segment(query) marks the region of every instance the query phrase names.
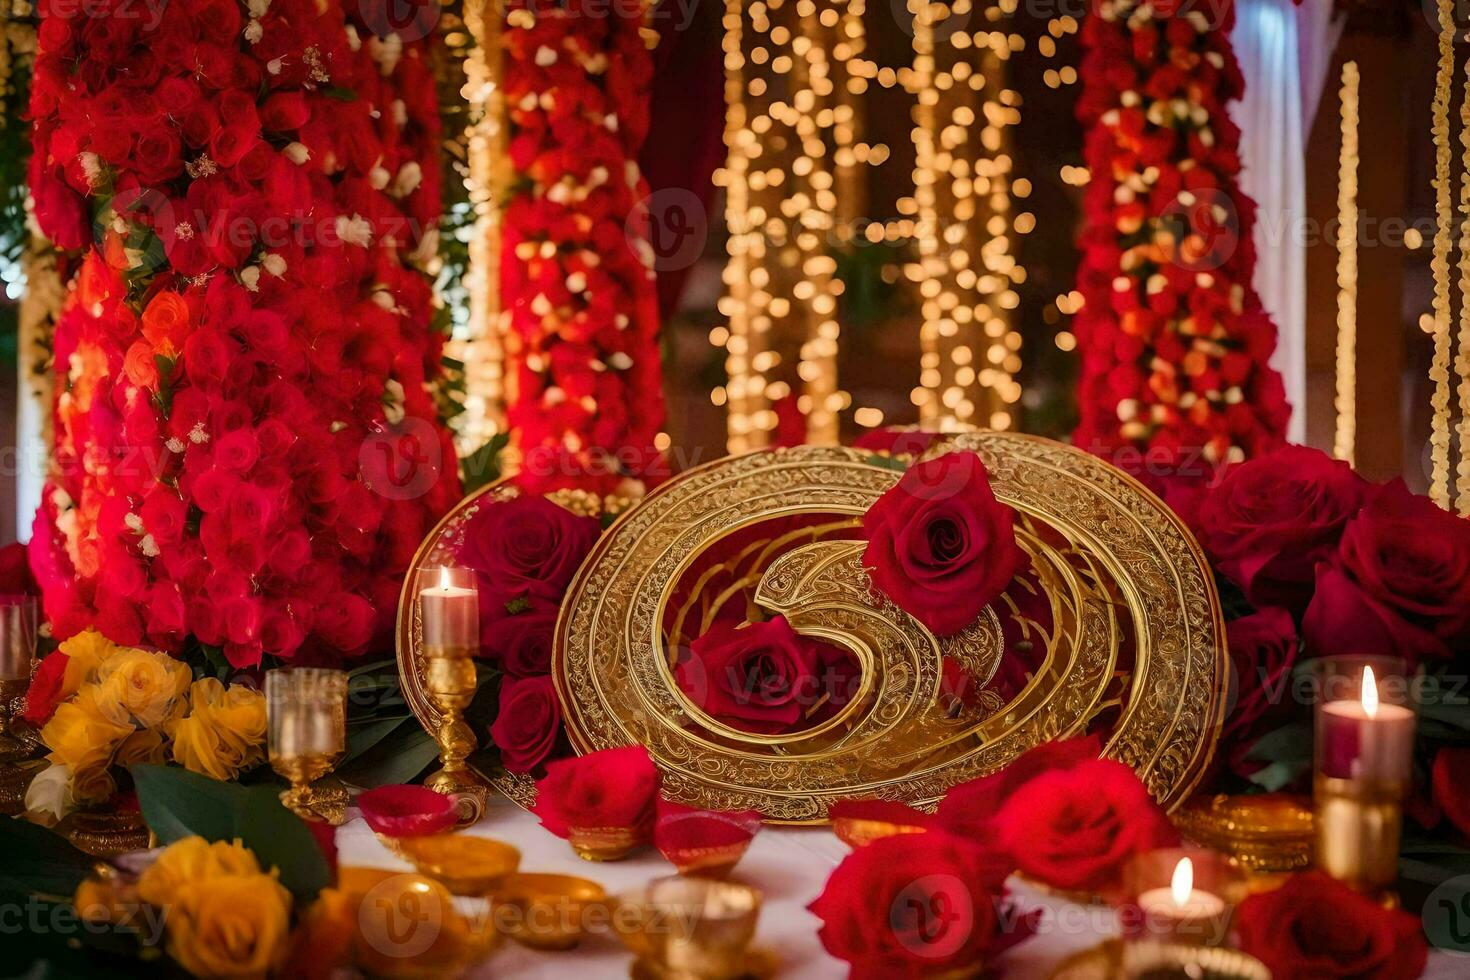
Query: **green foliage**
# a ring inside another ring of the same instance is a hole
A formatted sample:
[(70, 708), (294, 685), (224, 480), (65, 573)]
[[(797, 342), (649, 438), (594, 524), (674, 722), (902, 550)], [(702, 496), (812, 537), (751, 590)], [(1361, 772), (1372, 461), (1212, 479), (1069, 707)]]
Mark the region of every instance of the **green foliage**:
[(498, 433), (489, 441), (467, 457), (461, 463), (461, 480), (465, 494), (471, 493), (495, 481), (501, 476), (500, 454), (509, 442), (509, 436), (505, 433)]
[(299, 899), (309, 899), (331, 882), (330, 871), (322, 851), (307, 824), (280, 803), (278, 787), (270, 785), (248, 786), (220, 781), (176, 767), (140, 765), (131, 770), (145, 822), (164, 845), (194, 835), (210, 841), (239, 841), (254, 852), (264, 868), (278, 868), (281, 882)]

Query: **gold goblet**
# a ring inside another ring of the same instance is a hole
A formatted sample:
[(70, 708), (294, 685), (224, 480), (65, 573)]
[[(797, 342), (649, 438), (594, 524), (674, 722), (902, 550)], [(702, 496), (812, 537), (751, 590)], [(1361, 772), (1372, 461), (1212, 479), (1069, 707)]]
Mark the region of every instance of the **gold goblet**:
[(654, 880), (642, 889), (618, 897), (618, 926), (621, 940), (638, 958), (632, 970), (635, 977), (676, 978), (683, 980), (733, 980), (740, 977), (767, 975), (771, 972), (768, 955), (751, 950), (762, 901), (759, 890), (736, 883), (696, 877), (673, 876)]
[(14, 720), (20, 701), (29, 687), (34, 666), (38, 620), (36, 599), (26, 596), (0, 596), (0, 815), (15, 815), (23, 809), (25, 792), (30, 779), (38, 768), (34, 761), (39, 749), (39, 741), (28, 732), (15, 730)]
[(268, 717), (268, 752), (273, 769), (292, 784), (281, 796), (282, 803), (303, 818), (339, 825), (345, 821), (348, 795), (344, 787), (335, 780), (323, 782), (344, 755), (347, 676), (343, 671), (311, 668), (297, 668), (268, 672), (265, 683)]

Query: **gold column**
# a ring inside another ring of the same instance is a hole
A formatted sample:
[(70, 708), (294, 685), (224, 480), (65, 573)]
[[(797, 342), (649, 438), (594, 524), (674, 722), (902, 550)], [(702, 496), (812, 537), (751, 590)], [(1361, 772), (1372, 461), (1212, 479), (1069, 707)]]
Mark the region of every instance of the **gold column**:
[(1451, 228), (1453, 217), (1451, 189), (1451, 154), (1449, 112), (1454, 72), (1454, 38), (1456, 33), (1451, 0), (1439, 0), (1438, 65), (1432, 111), (1432, 133), (1435, 146), (1435, 174), (1434, 178), (1436, 225), (1431, 266), (1434, 279), (1433, 325), (1434, 351), (1429, 374), (1433, 387), (1431, 402), (1433, 416), (1430, 444), (1432, 465), (1430, 496), (1446, 509), (1450, 503), (1450, 381), (1449, 377), (1451, 316), (1450, 276)]
[(1356, 422), (1356, 357), (1358, 264), (1357, 235), (1359, 212), (1357, 200), (1357, 176), (1359, 156), (1359, 74), (1357, 64), (1349, 60), (1342, 68), (1338, 189), (1337, 275), (1338, 293), (1336, 365), (1336, 426), (1334, 444), (1334, 456), (1351, 464), (1355, 464)]

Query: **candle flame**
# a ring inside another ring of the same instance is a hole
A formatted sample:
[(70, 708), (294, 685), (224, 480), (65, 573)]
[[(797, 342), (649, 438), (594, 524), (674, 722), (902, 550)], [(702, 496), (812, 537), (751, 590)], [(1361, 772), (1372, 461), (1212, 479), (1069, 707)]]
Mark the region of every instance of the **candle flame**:
[(1362, 682), (1361, 698), (1365, 714), (1370, 718), (1375, 718), (1379, 707), (1379, 697), (1375, 675), (1371, 666), (1365, 666)]
[(446, 591), (452, 589), (452, 583), (450, 575), (450, 569), (446, 566), (441, 567), (439, 589)]
[(1192, 860), (1188, 857), (1184, 857), (1178, 863), (1173, 873), (1171, 885), (1171, 895), (1176, 906), (1182, 907), (1188, 904), (1193, 890), (1193, 871)]

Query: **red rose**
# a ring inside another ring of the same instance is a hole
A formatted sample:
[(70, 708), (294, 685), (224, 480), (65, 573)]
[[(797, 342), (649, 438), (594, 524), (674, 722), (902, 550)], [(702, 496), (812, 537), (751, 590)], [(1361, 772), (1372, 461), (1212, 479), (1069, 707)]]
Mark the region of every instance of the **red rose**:
[(1199, 506), (1199, 532), (1219, 571), (1242, 588), (1256, 607), (1282, 605), (1299, 614), (1312, 594), (1315, 565), (1332, 553), (1347, 523), (1365, 504), (1369, 487), (1345, 462), (1332, 459), (1317, 449), (1289, 446), (1233, 468)]
[(692, 643), (688, 654), (675, 667), (675, 681), (696, 705), (717, 719), (746, 730), (770, 734), (792, 729), (822, 697), (821, 665), (833, 648), (795, 632), (781, 615), (771, 620), (742, 627), (720, 622)]
[(1238, 907), (1235, 920), (1241, 949), (1263, 962), (1274, 976), (1283, 978), (1405, 980), (1420, 976), (1426, 966), (1427, 948), (1419, 918), (1398, 909), (1388, 909), (1319, 871), (1292, 876), (1280, 889), (1247, 897)]
[(917, 457), (925, 452), (931, 445), (945, 437), (938, 433), (894, 427), (884, 427), (866, 432), (857, 437), (852, 443), (853, 448), (870, 450), (876, 453), (895, 456), (902, 455)]
[(1302, 634), (1314, 653), (1344, 654), (1394, 652), (1414, 660), (1449, 657), (1470, 642), (1470, 522), (1437, 507), (1429, 499), (1411, 494), (1400, 480), (1382, 489), (1345, 530), (1337, 554), (1317, 569), (1317, 589), (1303, 619)]
[(69, 659), (68, 655), (56, 650), (42, 659), (34, 674), (27, 692), (27, 706), (22, 716), (24, 720), (38, 730), (48, 722), (62, 698), (65, 675)]
[(551, 672), (552, 647), (558, 613), (554, 605), (539, 602), (529, 610), (504, 618), (489, 620), (483, 625), (482, 648), (490, 656), (497, 660), (506, 674), (514, 678), (544, 676)]
[(547, 766), (546, 776), (537, 783), (537, 800), (534, 809), (547, 830), (565, 839), (572, 828), (629, 828), (644, 832), (651, 830), (659, 786), (659, 774), (646, 749), (635, 745), (553, 762)]
[(947, 830), (972, 839), (985, 839), (991, 835), (990, 825), (1004, 804), (1016, 790), (1041, 773), (1072, 768), (1086, 761), (1098, 759), (1103, 746), (1096, 737), (1084, 737), (1043, 743), (1027, 751), (1000, 771), (954, 787), (949, 790), (937, 811), (937, 821)]
[(863, 556), (875, 585), (899, 606), (938, 634), (954, 634), (974, 622), (986, 606), (999, 595), (1027, 562), (1014, 537), (1014, 511), (995, 499), (984, 465), (975, 453), (957, 451), (911, 467), (895, 487), (884, 494), (863, 517), (868, 545)]
[(851, 852), (831, 875), (822, 894), (808, 907), (823, 922), (818, 934), (827, 953), (850, 964), (853, 980), (921, 977), (978, 968), (1033, 933), (1039, 913), (1021, 915), (1005, 902), (1008, 862), (971, 842), (938, 830), (882, 838)]
[(1434, 801), (1443, 812), (1447, 819), (1463, 834), (1470, 836), (1470, 787), (1465, 777), (1470, 771), (1470, 746), (1451, 746), (1439, 749), (1435, 756), (1432, 768), (1432, 792)]
[(1125, 862), (1135, 854), (1176, 844), (1179, 836), (1137, 775), (1127, 765), (1111, 760), (1093, 759), (1067, 769), (1053, 769), (1028, 780), (1007, 798), (992, 822), (998, 845), (1011, 856), (1021, 871), (1046, 884), (1067, 890), (1103, 894), (1117, 889)]
[(506, 679), (502, 685), (499, 698), (499, 712), (490, 729), (490, 735), (500, 752), (502, 764), (512, 773), (524, 774), (533, 771), (553, 753), (561, 731), (561, 715), (553, 680), (548, 676), (519, 679)]
[(90, 214), (86, 200), (54, 174), (51, 169), (40, 165), (42, 154), (37, 152), (36, 163), (31, 169), (33, 192), (37, 219), (44, 234), (59, 248), (66, 250), (80, 249), (92, 240)]
[(1248, 748), (1247, 742), (1264, 731), (1263, 719), (1275, 717), (1283, 707), (1290, 707), (1288, 689), (1293, 668), (1296, 664), (1300, 645), (1292, 616), (1283, 608), (1272, 608), (1232, 621), (1227, 625), (1228, 647), (1235, 682), (1233, 709), (1227, 717), (1222, 734), (1222, 741), (1226, 748)]
[(525, 495), (506, 502), (486, 504), (467, 524), (460, 559), (477, 571), (484, 590), (490, 593), (491, 617), (500, 615), (493, 605), (524, 596), (558, 602), (601, 531), (596, 518), (580, 517), (538, 495)]

